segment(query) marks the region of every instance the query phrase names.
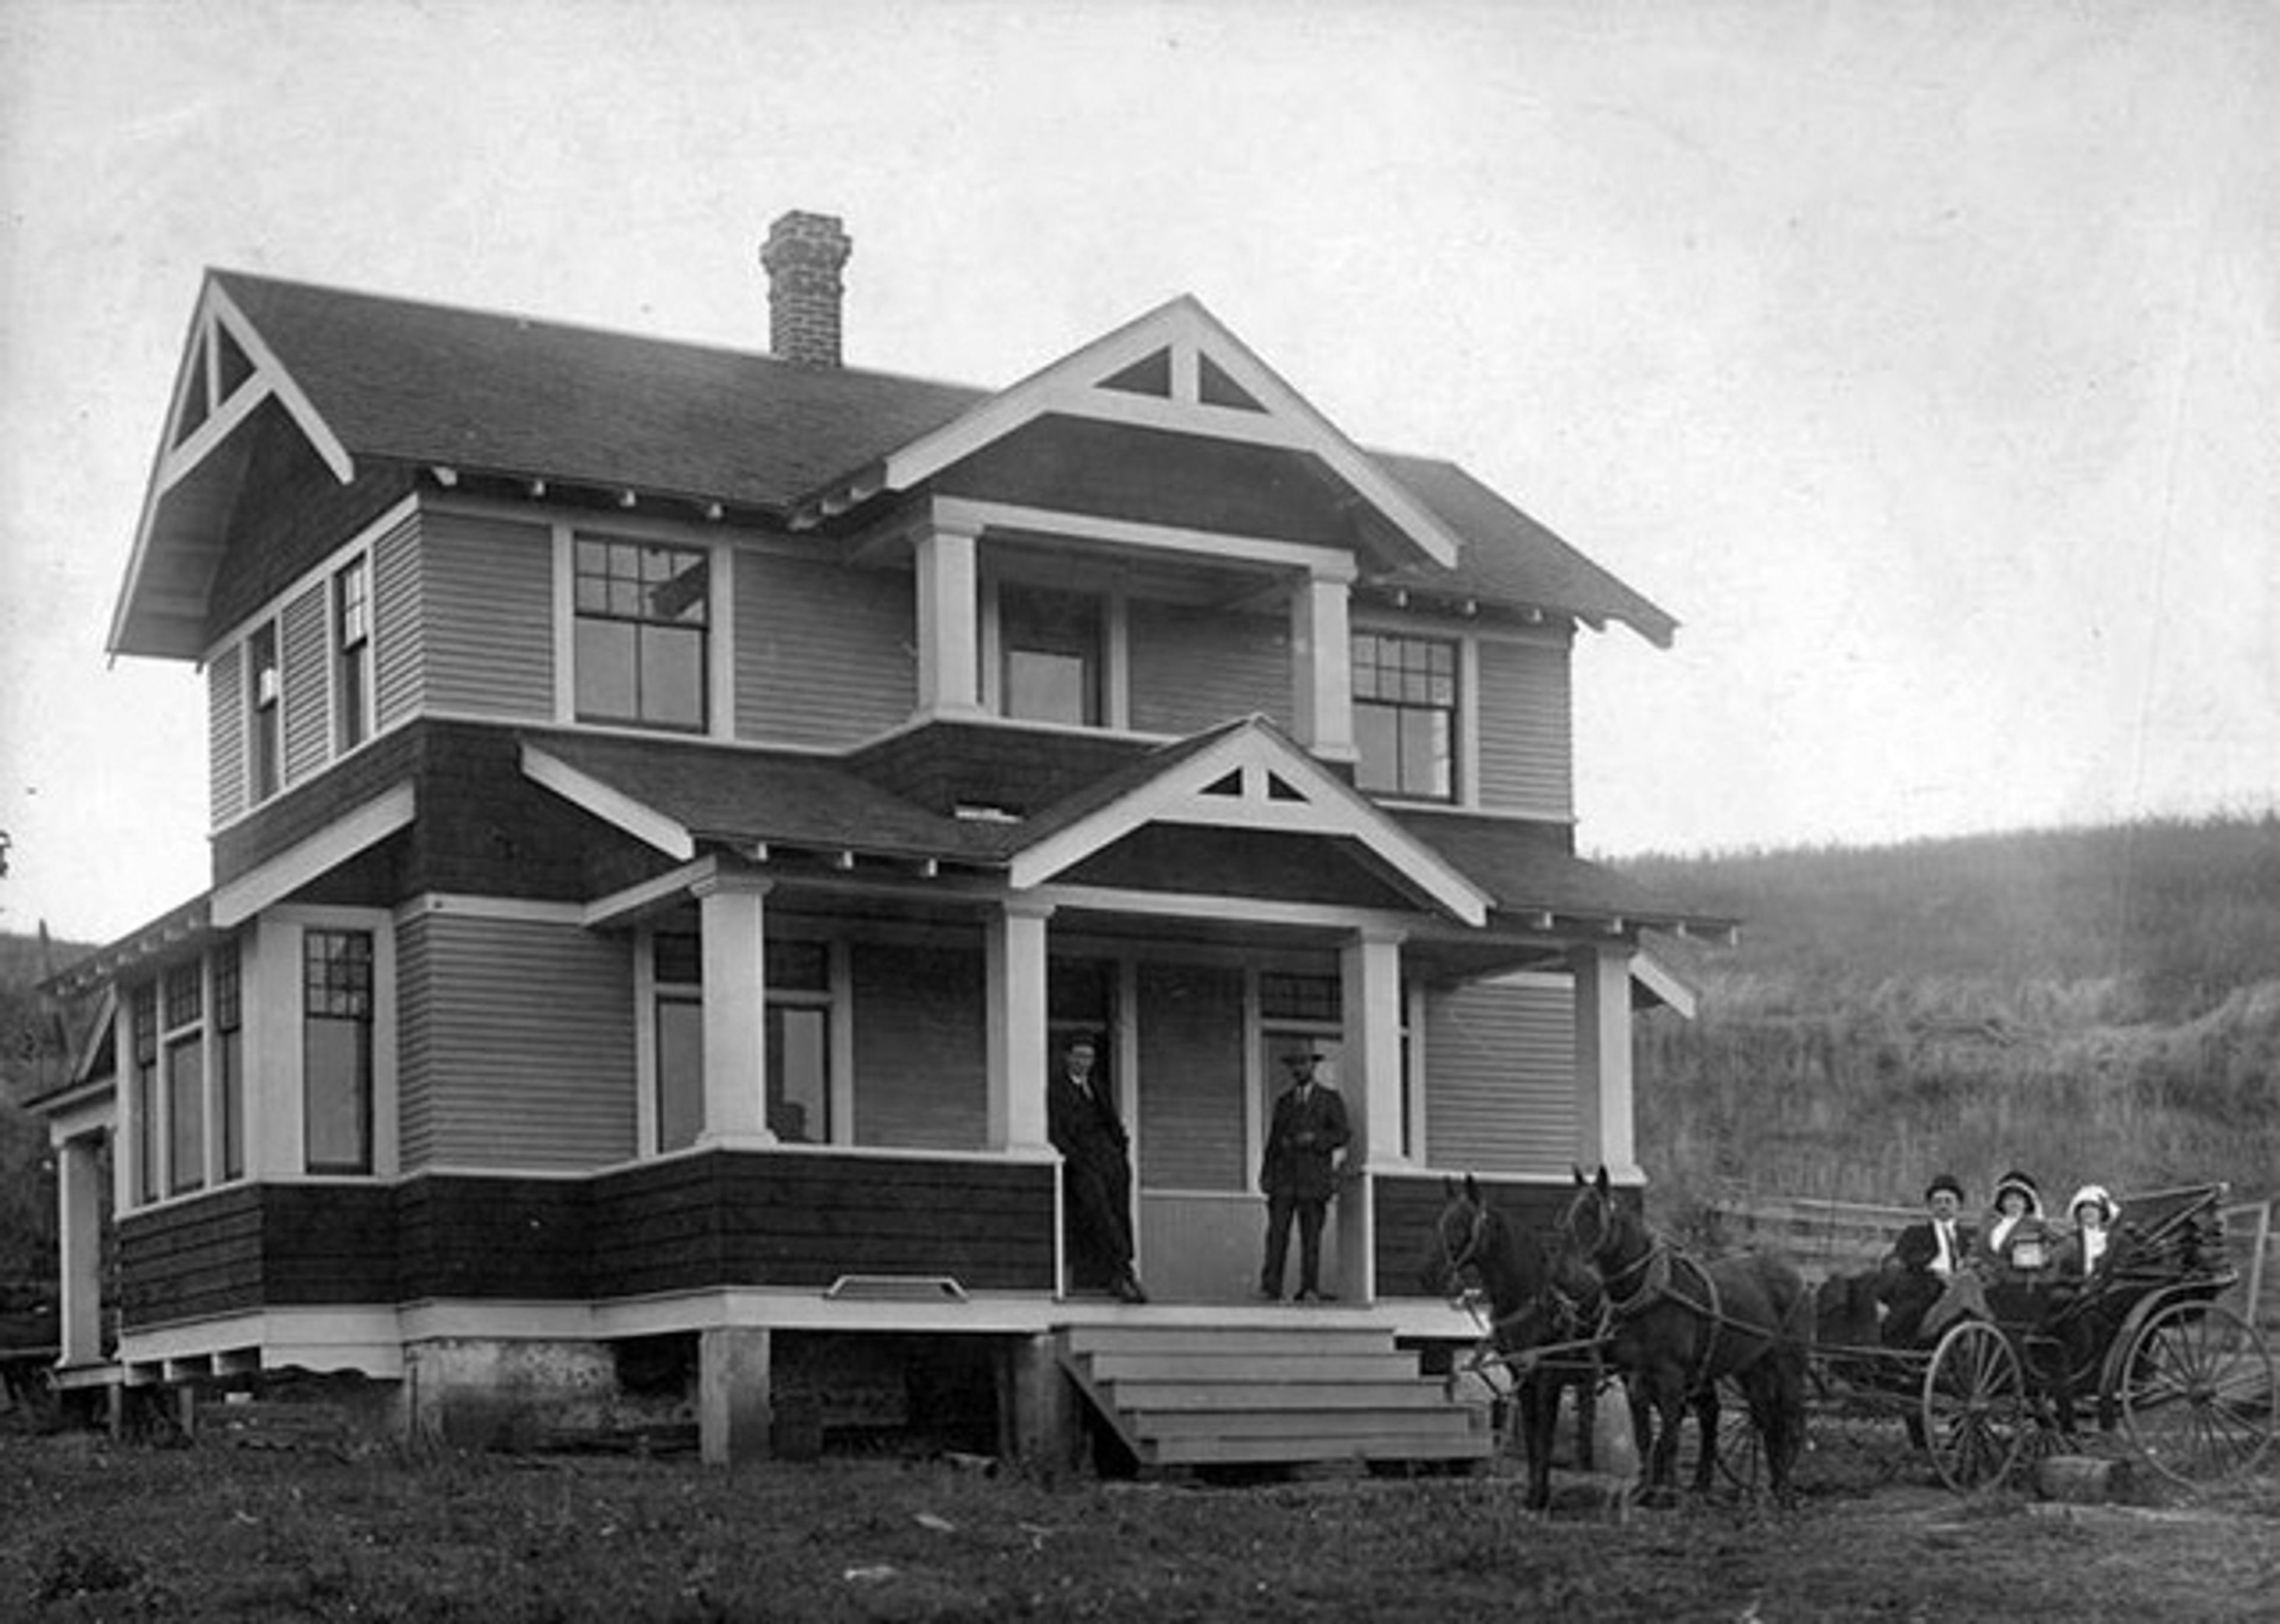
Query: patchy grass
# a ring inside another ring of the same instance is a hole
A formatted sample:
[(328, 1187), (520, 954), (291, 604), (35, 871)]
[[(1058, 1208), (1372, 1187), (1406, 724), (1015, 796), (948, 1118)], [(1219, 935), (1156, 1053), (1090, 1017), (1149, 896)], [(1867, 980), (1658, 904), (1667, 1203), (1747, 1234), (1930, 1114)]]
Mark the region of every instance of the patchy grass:
[(336, 1458), (217, 1446), (155, 1451), (65, 1435), (0, 1441), (0, 1616), (34, 1620), (699, 1620), (1104, 1619), (1363, 1620), (1397, 1618), (1725, 1619), (2251, 1619), (2280, 1593), (2280, 1482), (2269, 1478), (2214, 1505), (2186, 1510), (2036, 1506), (2007, 1496), (1965, 1503), (1909, 1481), (1873, 1491), (1821, 1489), (1793, 1513), (1720, 1502), (1661, 1513), (1544, 1519), (1522, 1512), (1511, 1474), (1397, 1482), (1355, 1477), (1244, 1488), (1082, 1483), (1057, 1488), (941, 1463), (842, 1459), (720, 1474), (683, 1460)]

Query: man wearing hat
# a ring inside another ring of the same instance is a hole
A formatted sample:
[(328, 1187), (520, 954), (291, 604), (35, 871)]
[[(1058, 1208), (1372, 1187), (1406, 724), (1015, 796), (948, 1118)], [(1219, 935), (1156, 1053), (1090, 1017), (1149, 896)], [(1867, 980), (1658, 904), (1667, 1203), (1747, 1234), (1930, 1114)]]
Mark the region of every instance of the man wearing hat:
[(1885, 1342), (1895, 1346), (1914, 1343), (1929, 1311), (1946, 1292), (1951, 1281), (1964, 1269), (1974, 1238), (1972, 1230), (1959, 1221), (1965, 1194), (1958, 1179), (1944, 1172), (1932, 1180), (1924, 1191), (1926, 1220), (1902, 1228), (1889, 1256), (1882, 1299), (1891, 1312), (1883, 1330)]
[(1094, 1074), (1098, 1046), (1090, 1035), (1077, 1034), (1065, 1042), (1060, 1066), (1047, 1080), (1048, 1137), (1064, 1158), (1065, 1238), (1077, 1289), (1105, 1289), (1129, 1304), (1148, 1300), (1133, 1267), (1128, 1135), (1101, 1081)]
[(1268, 1220), (1259, 1295), (1271, 1301), (1281, 1298), (1292, 1221), (1296, 1219), (1300, 1242), (1300, 1281), (1297, 1301), (1322, 1300), (1319, 1274), (1321, 1235), (1329, 1203), (1336, 1189), (1336, 1160), (1351, 1138), (1341, 1096), (1315, 1077), (1321, 1055), (1309, 1046), (1285, 1055), (1283, 1062), (1292, 1074), (1291, 1085), (1275, 1101), (1258, 1181), (1268, 1202)]

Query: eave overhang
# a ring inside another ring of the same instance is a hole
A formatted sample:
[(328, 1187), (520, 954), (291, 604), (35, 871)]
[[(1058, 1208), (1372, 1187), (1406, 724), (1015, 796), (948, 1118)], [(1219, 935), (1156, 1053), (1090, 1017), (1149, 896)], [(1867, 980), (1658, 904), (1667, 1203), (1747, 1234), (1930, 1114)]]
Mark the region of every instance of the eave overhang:
[(1341, 483), (1352, 501), (1380, 521), (1367, 529), (1387, 564), (1453, 567), (1463, 550), (1459, 537), (1442, 520), (1257, 357), (1192, 296), (1182, 296), (1082, 347), (936, 428), (813, 492), (793, 510), (795, 527), (817, 526), (879, 497), (908, 494), (1019, 431), (1054, 416), (1276, 449), (1319, 462)]

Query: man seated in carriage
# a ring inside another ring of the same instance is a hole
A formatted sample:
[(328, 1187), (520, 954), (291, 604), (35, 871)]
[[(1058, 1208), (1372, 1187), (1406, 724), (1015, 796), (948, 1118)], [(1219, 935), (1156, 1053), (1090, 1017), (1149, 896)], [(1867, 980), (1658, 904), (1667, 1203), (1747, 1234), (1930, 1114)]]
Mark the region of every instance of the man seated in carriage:
[(1925, 1220), (1901, 1228), (1881, 1271), (1877, 1295), (1887, 1311), (1881, 1338), (1887, 1346), (1911, 1346), (1938, 1334), (1960, 1314), (1975, 1306), (1983, 1313), (1985, 1307), (1968, 1264), (1976, 1233), (1960, 1220), (1965, 1193), (1959, 1180), (1944, 1172), (1932, 1180), (1924, 1191)]

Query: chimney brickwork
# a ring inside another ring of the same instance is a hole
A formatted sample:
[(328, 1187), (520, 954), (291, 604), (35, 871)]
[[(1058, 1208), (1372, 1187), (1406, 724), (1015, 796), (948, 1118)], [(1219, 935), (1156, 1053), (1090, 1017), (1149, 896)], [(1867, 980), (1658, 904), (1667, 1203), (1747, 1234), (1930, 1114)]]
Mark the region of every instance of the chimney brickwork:
[(838, 367), (842, 358), (842, 270), (851, 253), (851, 242), (837, 217), (794, 211), (774, 221), (759, 255), (769, 279), (771, 351), (779, 358), (810, 367)]

